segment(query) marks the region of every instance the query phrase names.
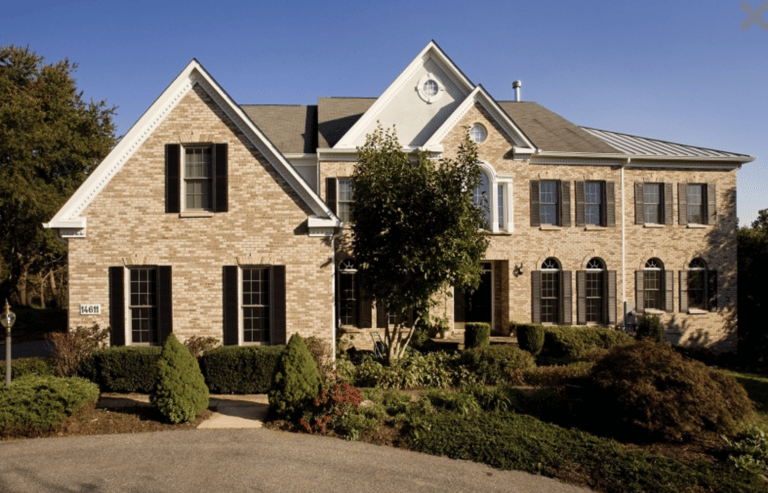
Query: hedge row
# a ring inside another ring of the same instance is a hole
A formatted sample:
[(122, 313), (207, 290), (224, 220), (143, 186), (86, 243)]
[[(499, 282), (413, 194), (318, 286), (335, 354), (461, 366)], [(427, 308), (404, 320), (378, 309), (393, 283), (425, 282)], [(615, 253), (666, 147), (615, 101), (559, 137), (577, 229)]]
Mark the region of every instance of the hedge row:
[(620, 331), (603, 327), (543, 326), (536, 324), (519, 324), (515, 325), (519, 346), (528, 349), (532, 352), (539, 348), (541, 334), (543, 330), (544, 337), (542, 353), (552, 357), (562, 357), (578, 359), (584, 358), (591, 352), (602, 349), (609, 349), (614, 346), (632, 341), (631, 337)]
[[(50, 358), (34, 357), (30, 358), (24, 358), (12, 359), (11, 374), (13, 380), (30, 375), (40, 375), (38, 376), (54, 375), (54, 369)], [(5, 360), (0, 360), (0, 373), (4, 376), (6, 371)]]

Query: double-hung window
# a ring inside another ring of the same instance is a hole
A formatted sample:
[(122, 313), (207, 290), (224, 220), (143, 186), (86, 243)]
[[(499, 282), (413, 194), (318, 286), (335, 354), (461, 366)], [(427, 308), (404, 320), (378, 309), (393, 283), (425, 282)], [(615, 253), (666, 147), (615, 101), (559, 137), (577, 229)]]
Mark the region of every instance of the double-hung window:
[(242, 300), (241, 307), (242, 313), (243, 343), (248, 344), (256, 343), (265, 344), (270, 344), (270, 270), (266, 267), (248, 267), (242, 269)]
[(663, 207), (664, 203), (663, 198), (663, 185), (660, 183), (645, 183), (643, 187), (643, 206), (644, 222), (651, 224), (664, 224), (664, 214)]
[(602, 259), (596, 257), (589, 260), (585, 270), (577, 271), (576, 276), (577, 300), (577, 324), (582, 325), (587, 323), (606, 324), (616, 324), (616, 272), (607, 270), (606, 265)]
[(715, 310), (717, 307), (717, 270), (708, 270), (706, 263), (702, 258), (697, 257), (690, 261), (687, 269), (679, 272), (680, 278), (680, 311), (692, 313), (698, 311)]
[(110, 345), (117, 346), (136, 344), (153, 345), (163, 344), (168, 335), (173, 331), (172, 286), (172, 267), (168, 265), (133, 265), (128, 267), (122, 266), (109, 267), (109, 303), (111, 334)]
[(540, 224), (555, 225), (559, 225), (558, 216), (559, 202), (558, 181), (540, 181), (540, 202), (539, 207), (540, 213)]
[(647, 260), (642, 270), (636, 271), (636, 306), (639, 311), (661, 311), (674, 312), (673, 299), (673, 280), (674, 274), (672, 270), (666, 270), (661, 260), (657, 258), (652, 258)]
[(530, 206), (531, 226), (537, 227), (546, 226), (571, 227), (570, 181), (554, 180), (532, 180), (530, 183)]
[(184, 209), (189, 211), (196, 210), (204, 210), (208, 211), (212, 210), (213, 198), (213, 151), (212, 146), (193, 146), (184, 148)]
[(584, 204), (585, 212), (585, 221), (587, 225), (591, 225), (600, 226), (604, 225), (604, 218), (602, 218), (604, 187), (604, 182), (585, 182), (585, 200)]
[(716, 192), (715, 183), (678, 183), (678, 196), (679, 224), (691, 227), (696, 227), (702, 225), (714, 224), (716, 217)]
[(167, 144), (165, 148), (166, 182), (165, 211), (169, 213), (188, 213), (194, 216), (200, 216), (200, 213), (228, 212), (228, 143), (215, 144), (195, 143), (193, 144)]
[(223, 266), (223, 337), (225, 345), (273, 345), (286, 343), (286, 267), (281, 265), (245, 265), (241, 266)]
[(131, 327), (131, 338), (133, 343), (148, 344), (158, 344), (157, 319), (157, 290), (156, 269), (151, 268), (130, 268), (130, 286), (129, 307)]
[(532, 272), (532, 322), (537, 323), (546, 323), (570, 325), (572, 321), (572, 308), (571, 271), (563, 271), (560, 262), (555, 258), (550, 257), (544, 260), (539, 269)]
[(339, 218), (343, 222), (348, 225), (352, 220), (352, 203), (354, 199), (354, 193), (352, 179), (349, 177), (330, 177), (326, 179), (326, 201), (329, 207)]
[(478, 186), (473, 191), (473, 196), (472, 198), (474, 206), (482, 210), (484, 219), (484, 225), (485, 229), (490, 230), (492, 229), (490, 199), (491, 201), (490, 192), (489, 179), (486, 173), (481, 172)]

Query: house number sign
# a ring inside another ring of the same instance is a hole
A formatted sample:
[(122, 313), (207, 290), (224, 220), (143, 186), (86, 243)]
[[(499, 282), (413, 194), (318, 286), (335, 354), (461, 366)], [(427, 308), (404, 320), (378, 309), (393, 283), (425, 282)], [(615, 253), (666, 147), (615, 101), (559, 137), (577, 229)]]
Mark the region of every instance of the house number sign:
[(80, 315), (101, 315), (101, 304), (80, 304)]

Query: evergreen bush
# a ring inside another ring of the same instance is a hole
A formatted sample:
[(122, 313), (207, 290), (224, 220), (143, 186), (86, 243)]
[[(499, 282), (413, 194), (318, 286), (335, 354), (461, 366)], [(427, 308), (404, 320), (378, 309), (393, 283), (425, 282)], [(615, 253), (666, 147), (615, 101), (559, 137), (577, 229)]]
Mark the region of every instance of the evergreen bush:
[(562, 357), (577, 360), (585, 358), (596, 349), (609, 349), (615, 345), (629, 342), (633, 339), (623, 332), (609, 328), (599, 327), (588, 327), (554, 326), (545, 328), (544, 353), (551, 357)]
[(211, 392), (216, 393), (248, 394), (267, 393), (270, 389), (280, 358), (286, 346), (226, 346), (217, 348), (210, 351), (201, 358), (200, 363), (206, 382)]
[(209, 392), (197, 361), (191, 354), (177, 339), (174, 334), (169, 334), (155, 367), (156, 375), (156, 384), (150, 397), (151, 403), (170, 423), (178, 423), (193, 420), (197, 415), (208, 407), (209, 401)]
[(161, 347), (135, 347), (123, 346), (102, 349), (90, 354), (80, 366), (77, 374), (97, 384), (102, 392), (128, 392), (151, 393), (155, 386), (155, 366), (160, 357)]
[(490, 325), (486, 323), (477, 323), (473, 322), (471, 323), (467, 323), (465, 327), (465, 336), (464, 340), (466, 349), (485, 347), (490, 346)]
[(649, 314), (639, 314), (637, 321), (636, 338), (639, 340), (648, 339), (654, 342), (660, 343), (665, 341), (664, 330), (660, 319), (658, 316)]
[(545, 330), (543, 326), (536, 324), (516, 324), (516, 333), (518, 344), (520, 348), (527, 351), (536, 356), (542, 351), (545, 341)]
[[(13, 380), (30, 375), (36, 375), (41, 376), (54, 375), (54, 369), (52, 361), (50, 358), (35, 357), (25, 358), (12, 359), (11, 368), (11, 375)], [(5, 361), (0, 359), (0, 371), (5, 372)]]
[(616, 434), (661, 440), (688, 440), (705, 430), (721, 433), (732, 433), (738, 430), (739, 423), (754, 413), (753, 405), (746, 392), (731, 376), (708, 368), (699, 362), (687, 360), (668, 346), (647, 341), (640, 341), (636, 343), (614, 347), (600, 362), (596, 363), (590, 375), (592, 396), (586, 401), (594, 403), (594, 408), (587, 413), (598, 418), (601, 427), (609, 425)]
[(490, 385), (495, 385), (503, 383), (524, 384), (524, 373), (536, 367), (535, 360), (531, 354), (513, 345), (505, 344), (467, 350), (462, 353), (461, 362), (475, 378), (477, 383), (482, 383)]
[(268, 395), (271, 413), (278, 418), (289, 419), (299, 418), (307, 407), (319, 396), (321, 385), (321, 379), (317, 366), (302, 337), (297, 334), (293, 334), (282, 354)]

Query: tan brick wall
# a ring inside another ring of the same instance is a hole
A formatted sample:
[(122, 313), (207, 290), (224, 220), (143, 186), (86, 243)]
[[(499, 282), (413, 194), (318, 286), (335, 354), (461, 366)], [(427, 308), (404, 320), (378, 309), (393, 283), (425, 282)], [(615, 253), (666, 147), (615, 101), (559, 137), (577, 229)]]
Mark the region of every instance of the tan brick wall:
[[(287, 335), (297, 332), (304, 336), (331, 337), (332, 317), (332, 268), (328, 263), (331, 252), (326, 240), (308, 236), (306, 222), (311, 210), (200, 87), (195, 85), (83, 213), (88, 222), (87, 238), (69, 240), (70, 292), (70, 325), (109, 324), (108, 267), (132, 262), (173, 266), (173, 331), (182, 340), (194, 335), (222, 337), (222, 266), (241, 262), (286, 266)], [(229, 212), (215, 214), (211, 217), (186, 218), (164, 212), (165, 182), (164, 145), (187, 141), (196, 141), (228, 144)], [(100, 317), (80, 317), (77, 308), (84, 303), (100, 303), (104, 311)]]

